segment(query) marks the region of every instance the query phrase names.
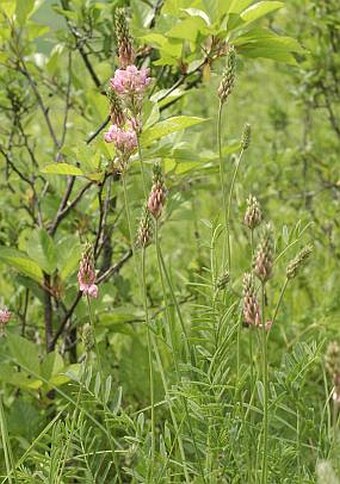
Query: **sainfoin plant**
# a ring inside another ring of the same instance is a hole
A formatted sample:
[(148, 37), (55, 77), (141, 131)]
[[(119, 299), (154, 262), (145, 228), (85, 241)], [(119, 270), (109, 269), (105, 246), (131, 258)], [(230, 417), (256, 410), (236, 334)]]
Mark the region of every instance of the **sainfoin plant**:
[[(294, 38), (276, 34), (275, 21), (283, 23), (288, 7), (277, 1), (220, 1), (94, 2), (62, 1), (52, 8), (49, 3), (10, 1), (0, 6), (3, 46), (0, 53), (2, 122), (0, 147), (3, 197), (0, 227), (0, 361), (0, 482), (217, 483), (338, 482), (340, 351), (336, 335), (330, 337), (319, 321), (331, 316), (335, 302), (325, 304), (323, 314), (314, 300), (323, 268), (318, 267), (319, 248), (331, 239), (327, 223), (319, 223), (309, 204), (318, 189), (308, 177), (308, 165), (302, 164), (307, 190), (298, 193), (290, 206), (285, 169), (293, 148), (281, 146), (277, 109), (273, 134), (266, 132), (263, 108), (269, 109), (264, 88), (283, 90), (274, 69), (294, 69), (309, 53)], [(330, 188), (333, 198), (337, 188), (328, 181), (324, 170), (321, 191)], [(253, 82), (260, 69), (265, 69), (266, 87)], [(280, 164), (269, 157), (284, 149)], [(254, 92), (261, 92), (261, 106), (255, 105)], [(325, 277), (325, 287), (332, 287), (332, 278)]]

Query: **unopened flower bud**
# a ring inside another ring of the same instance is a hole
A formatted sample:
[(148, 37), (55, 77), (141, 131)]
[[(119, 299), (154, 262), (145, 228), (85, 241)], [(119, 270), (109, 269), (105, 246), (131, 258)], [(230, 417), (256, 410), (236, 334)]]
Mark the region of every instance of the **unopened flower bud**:
[(302, 249), (298, 255), (292, 260), (290, 262), (287, 267), (286, 271), (286, 275), (288, 279), (291, 279), (295, 278), (298, 273), (301, 269), (307, 262), (312, 252), (312, 246), (309, 245)]
[(244, 321), (246, 325), (257, 326), (257, 327), (261, 325), (261, 319), (260, 306), (256, 294), (253, 275), (249, 273), (245, 273), (243, 279), (243, 313)]
[(340, 345), (334, 341), (329, 344), (327, 349), (325, 358), (326, 368), (332, 380), (334, 386), (333, 391), (333, 399), (336, 403), (340, 404)]
[(95, 344), (93, 330), (92, 331), (92, 326), (88, 323), (87, 323), (83, 326), (81, 336), (86, 352), (89, 353), (93, 348)]
[(251, 230), (253, 230), (262, 223), (262, 213), (260, 205), (258, 201), (255, 196), (251, 195), (250, 194), (247, 200), (247, 207), (246, 212), (244, 218), (244, 224)]
[(145, 207), (140, 221), (136, 240), (136, 246), (139, 247), (143, 248), (149, 245), (151, 241), (152, 237), (151, 216), (149, 211), (147, 207)]
[(126, 118), (123, 110), (123, 106), (121, 101), (116, 92), (111, 88), (110, 87), (107, 91), (107, 96), (109, 100), (110, 104), (110, 115), (112, 124), (113, 124), (119, 127), (123, 127), (126, 122)]
[(241, 139), (241, 148), (243, 151), (247, 150), (250, 144), (251, 140), (251, 125), (247, 123), (246, 122), (243, 128)]
[(272, 275), (273, 265), (273, 252), (274, 246), (272, 230), (270, 225), (268, 224), (265, 229), (262, 239), (258, 247), (254, 262), (254, 273), (263, 284), (270, 279)]
[(230, 280), (230, 275), (228, 271), (226, 271), (218, 277), (216, 285), (217, 289), (220, 290), (220, 291), (225, 289), (228, 284)]
[(235, 80), (236, 60), (236, 56), (234, 47), (230, 46), (228, 50), (227, 59), (227, 64), (225, 69), (222, 75), (222, 79), (220, 85), (218, 89), (218, 95), (220, 99), (221, 103), (225, 103), (227, 100), (233, 89)]
[(155, 219), (158, 219), (161, 215), (163, 207), (165, 202), (166, 196), (166, 189), (161, 169), (159, 164), (155, 164), (153, 170), (153, 184), (150, 193), (147, 205), (149, 211)]
[(115, 13), (115, 24), (117, 44), (117, 53), (120, 67), (125, 69), (128, 65), (132, 65), (134, 63), (136, 55), (132, 43), (132, 39), (130, 34), (126, 11), (124, 8), (116, 8)]

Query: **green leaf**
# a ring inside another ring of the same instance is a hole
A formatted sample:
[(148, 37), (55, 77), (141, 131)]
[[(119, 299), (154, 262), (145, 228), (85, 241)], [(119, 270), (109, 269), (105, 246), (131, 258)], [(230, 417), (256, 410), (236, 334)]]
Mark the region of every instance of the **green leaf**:
[(265, 16), (269, 13), (273, 12), (283, 7), (285, 3), (278, 1), (261, 1), (251, 6), (241, 13), (241, 17), (247, 24), (255, 21)]
[(229, 8), (228, 9), (228, 13), (240, 13), (242, 12), (253, 3), (253, 0), (233, 0), (231, 3)]
[(52, 239), (44, 229), (40, 229), (36, 230), (32, 233), (26, 246), (26, 250), (31, 259), (37, 263), (46, 273), (51, 274), (56, 270), (57, 266), (57, 258), (56, 251), (54, 243)]
[(305, 51), (296, 40), (290, 37), (276, 35), (268, 29), (259, 29), (253, 29), (249, 32), (236, 38), (233, 42), (239, 52), (249, 58), (256, 58), (261, 57), (291, 64), (297, 64), (292, 53), (301, 53)]
[(54, 351), (55, 352), (48, 353), (41, 364), (41, 374), (46, 380), (50, 380), (52, 376), (54, 376), (58, 374), (63, 370), (64, 366), (63, 360), (60, 354), (59, 353)]
[(40, 354), (39, 347), (34, 343), (16, 334), (9, 333), (7, 336), (8, 345), (13, 358), (24, 370), (29, 372), (35, 377), (41, 374), (40, 371)]
[(197, 38), (199, 32), (203, 30), (206, 26), (204, 20), (200, 17), (190, 17), (175, 25), (167, 34), (170, 37), (187, 40), (191, 42), (195, 42)]
[(24, 25), (27, 19), (32, 12), (34, 7), (35, 0), (18, 0), (16, 3), (16, 19), (20, 25)]
[(16, 0), (2, 0), (0, 4), (0, 12), (3, 12), (7, 17), (11, 18), (15, 12), (16, 8)]
[(14, 386), (27, 390), (37, 390), (42, 387), (43, 383), (40, 379), (32, 378), (31, 375), (26, 372), (18, 372), (13, 368), (13, 364), (10, 365), (2, 364), (1, 369), (0, 376), (0, 380)]
[(11, 249), (6, 247), (0, 247), (0, 261), (6, 263), (14, 268), (23, 274), (40, 283), (42, 282), (43, 277), (43, 273), (40, 267), (36, 262), (29, 258), (26, 254), (15, 249)]
[(66, 163), (52, 163), (54, 164), (47, 165), (42, 169), (42, 173), (49, 174), (57, 175), (78, 176), (84, 176), (84, 175), (83, 171), (79, 168), (73, 165)]
[(58, 253), (58, 257), (57, 266), (60, 272), (60, 276), (63, 281), (67, 280), (70, 275), (74, 273), (74, 272), (78, 266), (81, 254), (82, 248), (80, 243), (79, 238), (74, 235), (69, 235), (64, 237), (58, 241), (56, 249)]
[(172, 133), (183, 130), (187, 128), (201, 123), (206, 121), (205, 119), (197, 117), (183, 116), (178, 116), (176, 117), (172, 117), (158, 123), (147, 130), (142, 134), (141, 139), (142, 144), (145, 146), (156, 140), (164, 137)]

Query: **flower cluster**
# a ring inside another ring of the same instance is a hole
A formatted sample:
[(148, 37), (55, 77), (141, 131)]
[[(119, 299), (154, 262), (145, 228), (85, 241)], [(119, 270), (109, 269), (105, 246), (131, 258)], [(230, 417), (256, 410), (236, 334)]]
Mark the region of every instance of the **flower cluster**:
[(7, 324), (11, 318), (12, 314), (5, 305), (4, 307), (0, 309), (0, 334), (1, 336), (4, 332), (4, 329)]
[(91, 245), (87, 244), (81, 258), (79, 271), (78, 276), (79, 289), (85, 295), (87, 295), (92, 298), (98, 298), (98, 286), (95, 284), (96, 276), (94, 264), (93, 250)]
[(155, 163), (153, 170), (154, 174), (153, 175), (153, 185), (150, 192), (147, 205), (149, 211), (155, 219), (158, 219), (161, 215), (165, 201), (166, 197), (166, 190), (161, 169), (159, 165)]
[(273, 325), (271, 320), (266, 321), (263, 326), (261, 322), (261, 314), (260, 305), (256, 294), (255, 283), (254, 279), (253, 274), (249, 273), (245, 273), (243, 279), (243, 316), (244, 322), (246, 326), (252, 326), (258, 328), (264, 328), (265, 331), (269, 331)]
[(117, 158), (115, 162), (121, 172), (124, 172), (130, 157), (136, 149), (138, 144), (137, 137), (141, 131), (141, 123), (140, 119), (143, 97), (145, 92), (151, 81), (148, 68), (143, 68), (138, 69), (134, 64), (136, 56), (133, 46), (126, 14), (124, 9), (118, 8), (115, 13), (115, 20), (117, 47), (119, 66), (110, 82), (109, 88), (107, 94), (110, 104), (110, 116), (112, 124), (108, 131), (104, 135), (104, 140), (108, 143), (113, 143), (117, 152)]
[(137, 147), (137, 138), (136, 131), (130, 127), (124, 129), (114, 124), (112, 124), (109, 129), (104, 135), (104, 138), (107, 143), (113, 142), (117, 150), (121, 152), (124, 155), (130, 155)]
[(130, 65), (123, 69), (117, 69), (114, 76), (110, 81), (110, 85), (113, 90), (118, 94), (124, 96), (143, 96), (144, 93), (151, 81), (148, 68), (141, 68), (140, 70), (134, 65)]
[(264, 284), (271, 278), (273, 269), (273, 254), (274, 246), (272, 230), (271, 226), (269, 224), (265, 227), (262, 239), (257, 250), (254, 261), (254, 272), (260, 281)]

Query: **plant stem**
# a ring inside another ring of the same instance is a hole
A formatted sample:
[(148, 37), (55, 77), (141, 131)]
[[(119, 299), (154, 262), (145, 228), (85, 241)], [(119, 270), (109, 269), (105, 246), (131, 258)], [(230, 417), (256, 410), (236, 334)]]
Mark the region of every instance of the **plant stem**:
[(145, 178), (144, 161), (143, 163), (142, 151), (140, 141), (140, 137), (141, 136), (137, 135), (137, 139), (138, 155), (140, 163), (142, 179), (143, 189), (144, 195), (144, 199), (148, 199), (147, 198), (146, 182)]
[[(166, 310), (167, 323), (169, 327), (170, 343), (173, 354), (173, 359), (178, 385), (181, 383), (181, 376), (178, 361), (178, 353), (175, 341), (175, 333), (173, 323), (169, 313), (169, 307), (167, 303), (167, 296), (163, 272), (166, 268), (162, 256), (160, 248), (159, 231), (159, 223), (157, 219), (155, 222), (155, 238), (157, 258), (163, 294)], [(184, 408), (188, 425), (200, 472), (203, 484), (206, 484), (206, 481), (195, 437), (193, 431), (189, 412), (186, 397), (182, 396), (181, 398)], [(170, 283), (169, 289), (174, 299), (175, 307), (177, 302)], [(171, 282), (166, 271), (165, 275), (167, 278), (167, 283)], [(180, 324), (184, 324), (182, 320)]]
[[(190, 357), (190, 353), (188, 343), (188, 335), (186, 330), (184, 321), (182, 316), (180, 307), (179, 305), (173, 288), (171, 279), (168, 273), (167, 269), (162, 253), (160, 244), (158, 244), (159, 255), (162, 268), (169, 288), (171, 297), (174, 305), (181, 325), (182, 333), (182, 337), (184, 344), (187, 360), (188, 362)], [(157, 232), (158, 234), (158, 229)]]
[(268, 373), (267, 350), (267, 335), (265, 325), (265, 283), (261, 283), (261, 306), (262, 338), (262, 353), (263, 375), (264, 396), (263, 397), (263, 443), (262, 466), (261, 484), (267, 484), (268, 464), (267, 454), (268, 442)]
[(13, 464), (13, 458), (10, 445), (8, 432), (7, 430), (6, 419), (3, 405), (2, 400), (2, 395), (0, 395), (0, 431), (2, 439), (2, 444), (5, 461), (6, 471), (8, 476), (8, 480), (10, 484), (13, 482), (11, 476), (12, 472), (14, 475), (14, 479), (16, 482), (15, 471), (15, 467)]
[[(162, 382), (169, 408), (169, 410), (172, 421), (176, 434), (180, 454), (186, 483), (191, 482), (188, 471), (187, 465), (187, 461), (185, 453), (182, 439), (180, 433), (180, 429), (177, 423), (176, 417), (172, 407), (171, 401), (169, 395), (170, 395), (168, 386), (163, 365), (158, 347), (154, 337), (152, 333), (150, 335), (158, 368), (161, 376)], [(160, 482), (164, 475), (165, 468), (163, 468), (160, 473), (160, 477), (156, 482)]]
[(227, 225), (226, 197), (225, 187), (224, 182), (224, 171), (222, 151), (222, 118), (223, 104), (220, 100), (219, 104), (217, 116), (217, 141), (218, 147), (219, 169), (219, 173), (221, 189), (222, 197), (222, 205), (224, 225), (224, 235), (222, 257), (222, 270), (224, 270), (225, 262), (226, 233)]
[(147, 330), (147, 336), (149, 371), (150, 397), (151, 409), (151, 464), (149, 468), (151, 470), (149, 476), (149, 481), (153, 483), (153, 471), (155, 463), (155, 411), (154, 388), (154, 379), (153, 366), (152, 347), (150, 325), (147, 297), (146, 282), (145, 259), (145, 246), (142, 249), (142, 275), (143, 297), (144, 309), (146, 326)]
[[(95, 333), (94, 320), (92, 307), (90, 298), (87, 294), (87, 299), (88, 313), (95, 346), (95, 349), (98, 367), (98, 370), (100, 377), (102, 383), (104, 380), (104, 376), (101, 358), (98, 344)], [(111, 433), (107, 418), (107, 413), (109, 410), (106, 402), (102, 395), (101, 396), (103, 401), (104, 413), (104, 418), (106, 431), (109, 438), (110, 445), (113, 459), (117, 470), (117, 472), (119, 468), (118, 466), (116, 457), (114, 444)], [(121, 477), (118, 471), (118, 481), (121, 482)]]
[(230, 226), (231, 212), (232, 200), (234, 192), (235, 184), (240, 165), (243, 155), (244, 151), (242, 148), (236, 161), (232, 179), (230, 187), (229, 194), (227, 210), (226, 218), (227, 238), (228, 260), (228, 271), (231, 272), (232, 263), (231, 250), (231, 235)]
[(272, 327), (275, 321), (280, 307), (286, 290), (289, 280), (290, 279), (286, 278), (282, 287), (277, 304), (275, 309), (274, 312), (272, 320)]

